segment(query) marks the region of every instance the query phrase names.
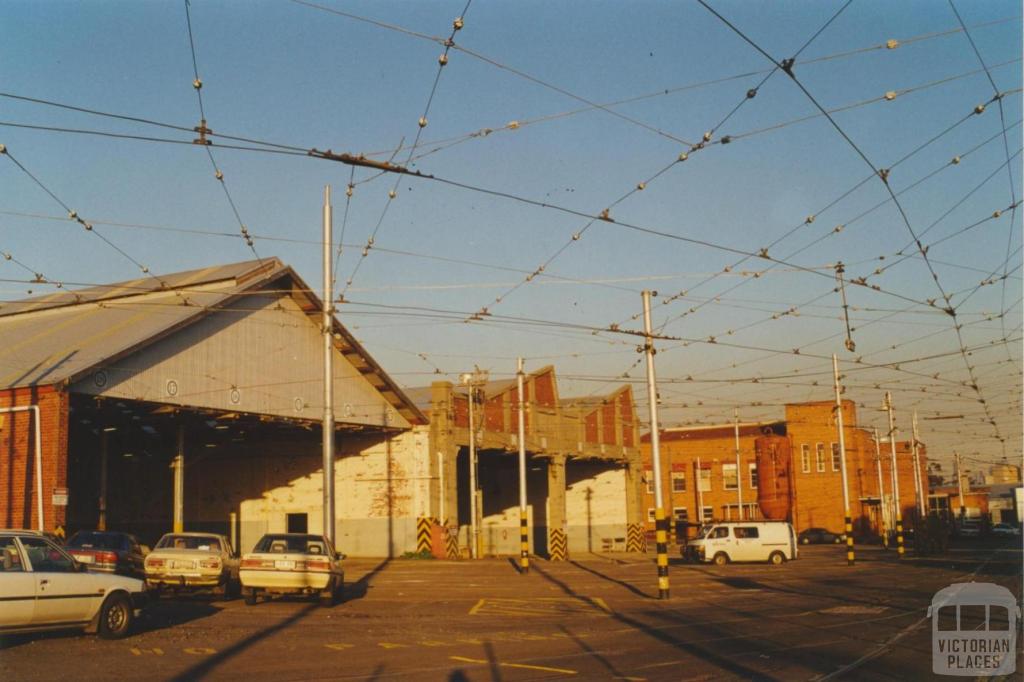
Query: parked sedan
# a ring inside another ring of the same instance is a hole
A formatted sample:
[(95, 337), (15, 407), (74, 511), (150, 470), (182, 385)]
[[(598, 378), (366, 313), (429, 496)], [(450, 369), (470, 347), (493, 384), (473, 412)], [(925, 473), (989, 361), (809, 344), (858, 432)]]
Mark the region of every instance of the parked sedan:
[(66, 549), (76, 561), (85, 565), (90, 570), (140, 577), (144, 577), (144, 560), (143, 549), (135, 537), (127, 533), (91, 530), (83, 530), (75, 533), (66, 544)]
[(322, 605), (333, 605), (343, 594), (344, 574), (340, 558), (329, 541), (323, 535), (297, 534), (267, 534), (257, 543), (252, 552), (243, 555), (240, 566), (240, 578), (246, 605), (255, 605), (259, 594), (296, 594), (319, 595)]
[(1021, 528), (1005, 523), (996, 523), (991, 528), (991, 533), (996, 536), (1011, 537), (1021, 536)]
[(134, 620), (145, 603), (145, 584), (140, 580), (112, 574), (88, 572), (60, 547), (38, 532), (22, 530), (0, 530), (0, 602), (0, 634), (20, 633), (72, 628), (96, 632), (103, 638), (118, 639), (130, 633)]
[(799, 533), (798, 539), (801, 544), (837, 544), (843, 541), (843, 536), (838, 534), (833, 533), (823, 528), (814, 527), (805, 529)]
[(217, 534), (191, 532), (187, 533), (170, 533), (163, 536), (145, 560), (145, 582), (158, 593), (164, 589), (176, 591), (190, 591), (211, 590), (219, 596), (230, 598), (238, 594), (238, 560), (227, 537)]

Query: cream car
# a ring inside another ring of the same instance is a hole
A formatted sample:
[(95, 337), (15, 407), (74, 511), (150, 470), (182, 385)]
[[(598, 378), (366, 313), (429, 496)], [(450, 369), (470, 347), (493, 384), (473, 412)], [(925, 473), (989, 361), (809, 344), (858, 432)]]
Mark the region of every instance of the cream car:
[(333, 605), (343, 596), (344, 574), (341, 562), (342, 557), (337, 554), (329, 541), (322, 535), (299, 534), (267, 534), (257, 543), (252, 552), (244, 555), (241, 560), (239, 573), (246, 605), (254, 605), (260, 594), (296, 594), (319, 595), (322, 605)]
[(102, 638), (115, 639), (129, 635), (135, 618), (147, 599), (143, 581), (118, 575), (88, 572), (61, 548), (38, 532), (22, 530), (0, 530), (0, 634), (19, 633), (71, 628), (80, 628), (98, 633)]
[(163, 536), (152, 551), (147, 555), (144, 566), (146, 583), (158, 595), (162, 590), (185, 591), (211, 590), (216, 594), (230, 599), (238, 594), (238, 560), (232, 549), (230, 541), (223, 535), (207, 533), (188, 532), (184, 533), (170, 533)]

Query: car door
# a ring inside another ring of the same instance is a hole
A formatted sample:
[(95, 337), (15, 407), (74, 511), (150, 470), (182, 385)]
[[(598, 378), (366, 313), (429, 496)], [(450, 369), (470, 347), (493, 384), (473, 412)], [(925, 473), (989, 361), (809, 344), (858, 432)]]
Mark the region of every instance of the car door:
[(753, 561), (762, 560), (767, 557), (762, 557), (761, 542), (759, 535), (759, 529), (755, 526), (735, 526), (733, 529), (733, 547), (735, 548), (733, 556), (734, 560), (739, 561)]
[(87, 621), (103, 596), (102, 586), (97, 589), (93, 576), (77, 570), (73, 559), (52, 543), (41, 537), (23, 535), (19, 539), (27, 556), (35, 582), (36, 597), (33, 618), (34, 624), (78, 623)]
[(31, 625), (35, 601), (35, 578), (28, 569), (22, 551), (12, 535), (2, 535), (0, 539), (0, 629)]

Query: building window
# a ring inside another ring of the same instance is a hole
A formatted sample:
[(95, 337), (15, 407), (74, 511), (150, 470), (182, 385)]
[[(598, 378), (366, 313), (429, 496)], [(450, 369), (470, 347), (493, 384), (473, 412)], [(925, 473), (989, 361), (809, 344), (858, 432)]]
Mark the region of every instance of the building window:
[(736, 490), (738, 486), (737, 468), (735, 463), (722, 463), (723, 488), (726, 490)]
[(711, 491), (712, 487), (711, 482), (711, 469), (702, 467), (699, 471), (699, 490), (702, 492), (706, 492)]
[(832, 471), (837, 472), (841, 470), (841, 455), (838, 443), (831, 443), (832, 453)]
[(684, 471), (673, 471), (671, 474), (672, 492), (677, 493), (686, 492), (686, 477)]
[(673, 516), (677, 522), (688, 522), (688, 512), (686, 507), (673, 507)]
[(712, 521), (714, 518), (714, 514), (713, 507), (709, 506), (704, 506), (702, 512), (702, 521), (706, 523)]
[(824, 443), (816, 443), (816, 468), (817, 472), (825, 472), (826, 468), (825, 461), (825, 447)]
[(810, 465), (810, 446), (807, 444), (801, 444), (801, 461), (802, 473), (810, 473), (811, 470)]
[[(761, 519), (760, 508), (756, 503), (746, 504), (743, 505), (743, 516), (742, 520), (748, 521)], [(723, 508), (725, 520), (741, 520), (739, 514), (739, 506), (735, 504), (725, 504)]]
[(653, 495), (654, 493), (654, 478), (652, 470), (646, 470), (644, 476), (646, 483), (646, 487), (647, 493)]
[(656, 516), (655, 509), (653, 508), (648, 508), (648, 514), (647, 512), (648, 521), (652, 523), (656, 521)]
[(759, 480), (758, 477), (758, 471), (756, 462), (751, 462), (748, 464), (749, 474), (749, 480), (750, 488), (755, 489), (758, 487)]

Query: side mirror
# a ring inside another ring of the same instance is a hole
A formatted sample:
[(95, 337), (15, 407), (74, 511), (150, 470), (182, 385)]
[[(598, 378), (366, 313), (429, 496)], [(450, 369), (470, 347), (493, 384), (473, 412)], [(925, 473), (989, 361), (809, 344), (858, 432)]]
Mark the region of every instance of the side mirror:
[(140, 545), (140, 550), (143, 557), (147, 556), (152, 550), (148, 545)]

